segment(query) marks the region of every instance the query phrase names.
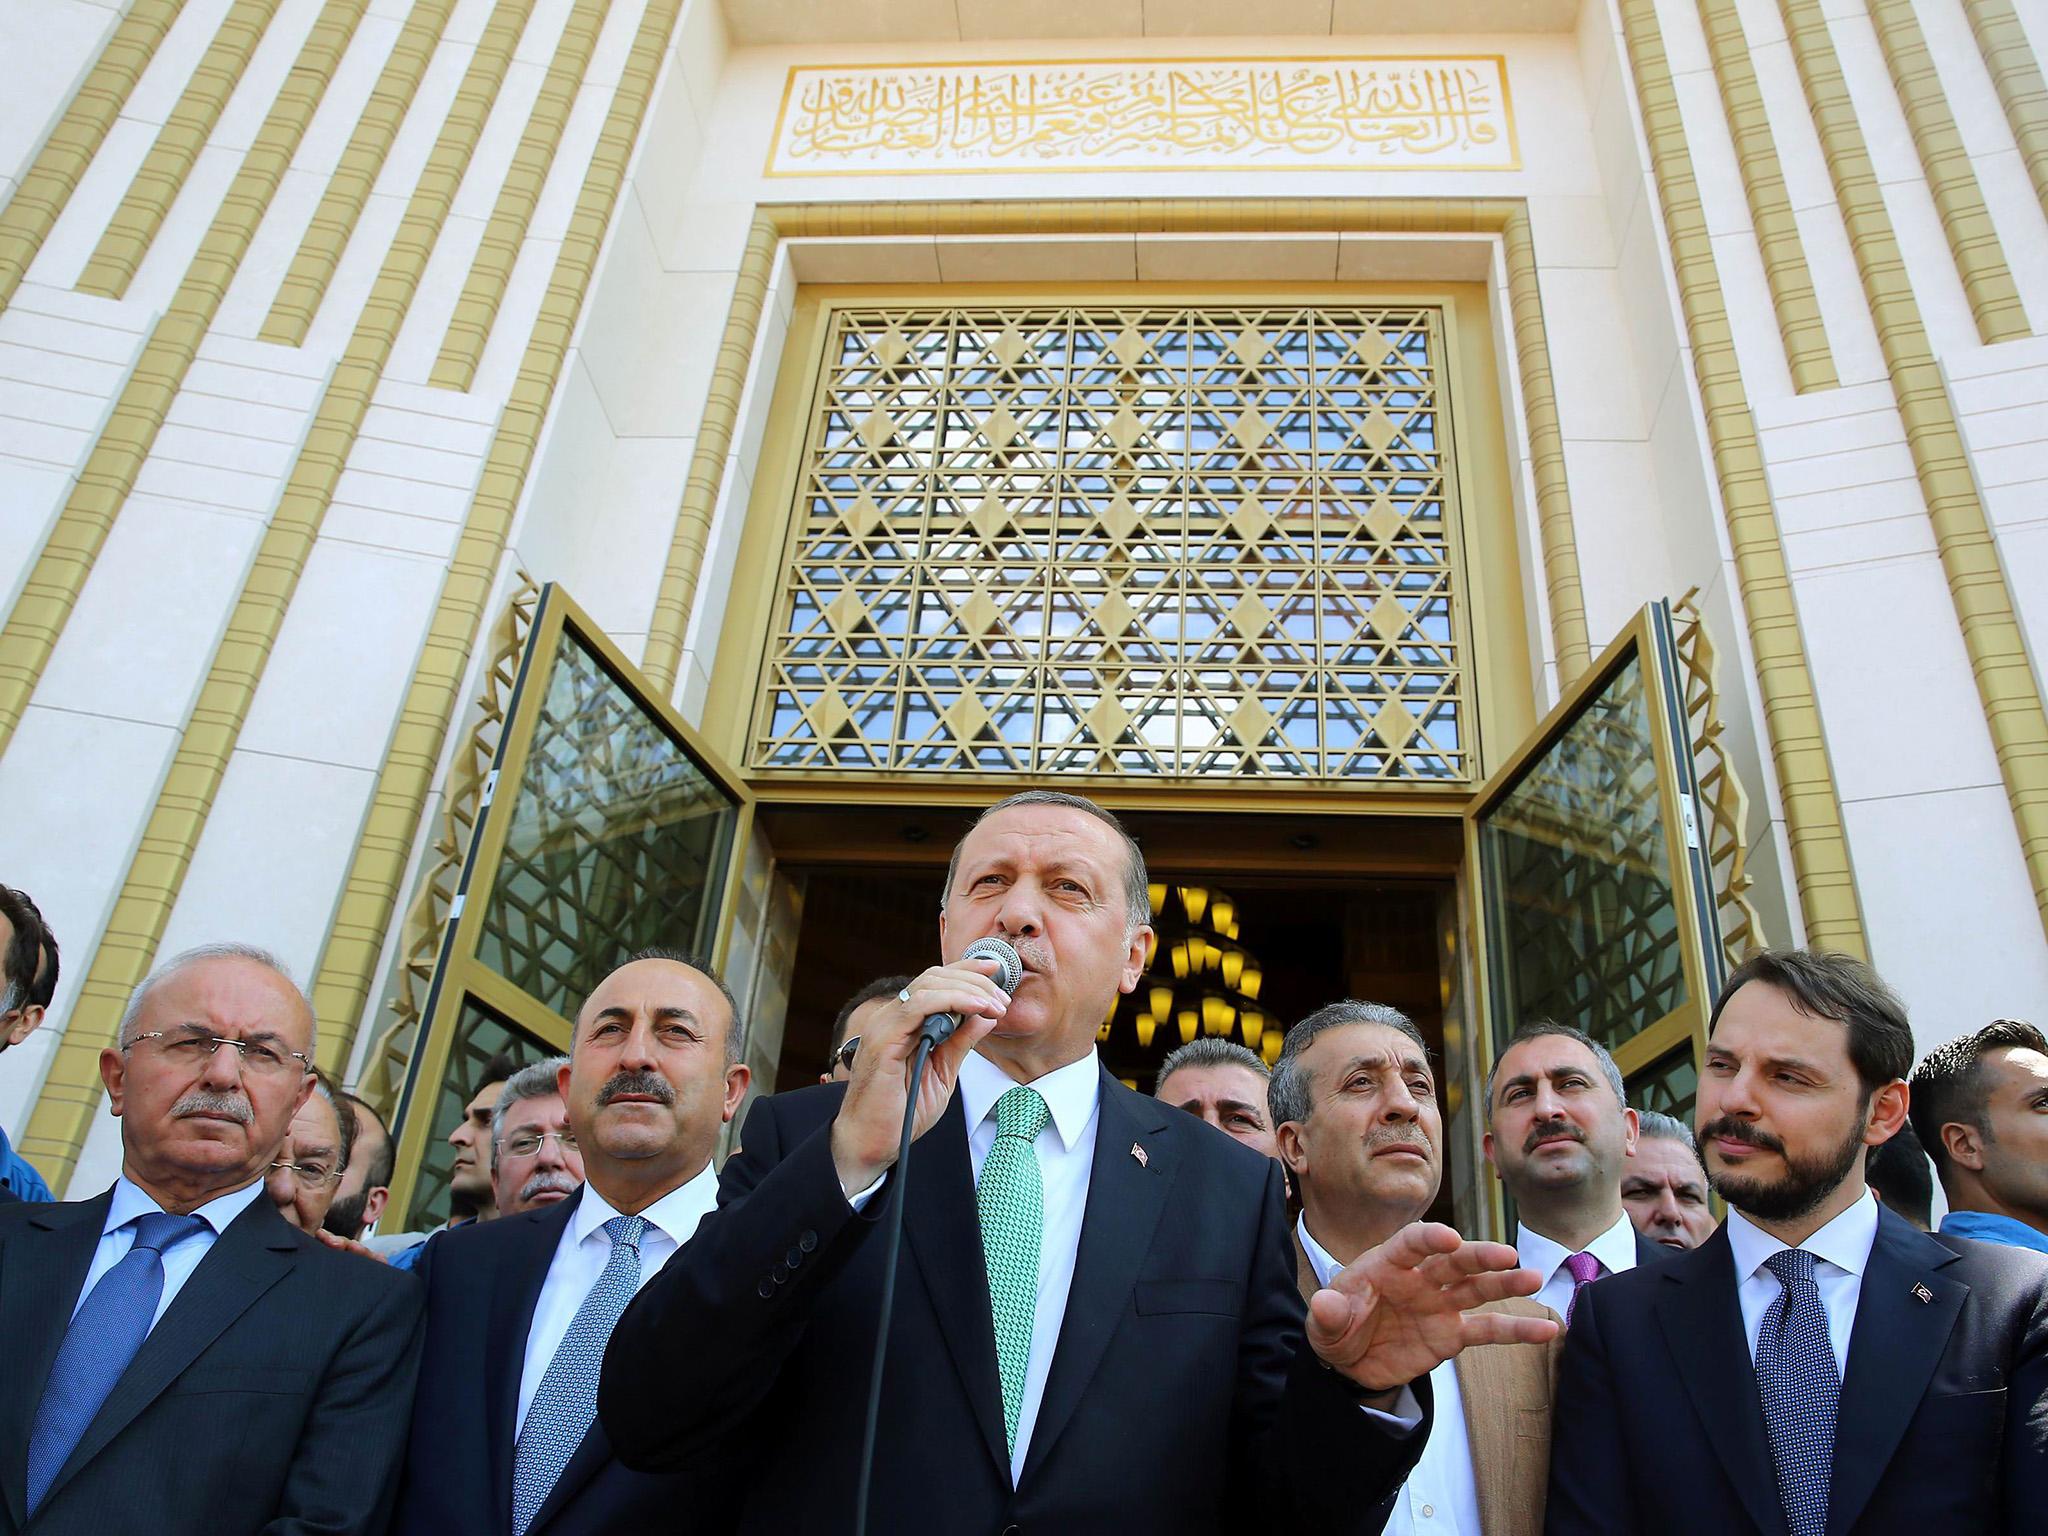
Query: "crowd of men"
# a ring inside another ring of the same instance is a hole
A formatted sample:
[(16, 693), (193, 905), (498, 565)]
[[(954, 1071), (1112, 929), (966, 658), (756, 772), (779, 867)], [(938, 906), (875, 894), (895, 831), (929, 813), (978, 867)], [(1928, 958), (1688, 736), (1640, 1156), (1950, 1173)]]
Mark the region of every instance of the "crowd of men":
[[(955, 850), (940, 917), (940, 965), (864, 986), (841, 1009), (819, 1085), (757, 1100), (722, 1171), (715, 1150), (750, 1086), (734, 996), (703, 962), (665, 949), (627, 958), (583, 1000), (565, 1057), (491, 1061), (450, 1138), (449, 1220), (433, 1230), (376, 1234), (393, 1180), (394, 1138), (374, 1108), (316, 1071), (313, 1010), (274, 956), (244, 944), (207, 945), (170, 958), (138, 986), (99, 1065), (123, 1147), (120, 1178), (93, 1199), (61, 1203), (0, 1136), (0, 1532), (549, 1533), (849, 1531), (862, 1488), (870, 1530), (1049, 1536), (1213, 1531), (1858, 1535), (2037, 1531), (2048, 1507), (2048, 1043), (2032, 1025), (2003, 1019), (1914, 1060), (1904, 1007), (1867, 965), (1820, 951), (1752, 955), (1714, 1001), (1693, 1127), (1633, 1106), (1609, 1051), (1575, 1027), (1529, 1020), (1495, 1056), (1482, 1091), (1483, 1154), (1513, 1211), (1510, 1245), (1473, 1240), (1424, 1219), (1443, 1184), (1446, 1104), (1425, 1034), (1395, 1007), (1338, 1000), (1293, 1024), (1276, 1061), (1207, 1037), (1172, 1051), (1143, 1097), (1102, 1071), (1093, 1041), (1111, 998), (1138, 985), (1150, 941), (1144, 860), (1112, 816), (1079, 797), (1034, 791), (991, 806)], [(5, 1043), (20, 1044), (51, 1005), (59, 949), (29, 898), (0, 886)], [(863, 1450), (879, 1307), (895, 1289), (872, 1454)], [(1012, 993), (966, 947), (1002, 936), (1024, 964)], [(962, 1021), (911, 1084), (920, 1024), (948, 1012)], [(1934, 1175), (1948, 1210), (1929, 1234)]]

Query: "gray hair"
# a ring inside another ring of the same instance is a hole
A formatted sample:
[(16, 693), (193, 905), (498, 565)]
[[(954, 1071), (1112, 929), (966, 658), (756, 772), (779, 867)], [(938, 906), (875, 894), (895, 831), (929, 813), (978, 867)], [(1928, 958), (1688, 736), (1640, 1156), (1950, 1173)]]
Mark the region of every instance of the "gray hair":
[(560, 1069), (570, 1064), (567, 1056), (552, 1056), (519, 1069), (506, 1082), (492, 1111), (491, 1124), (491, 1167), (495, 1171), (498, 1161), (498, 1148), (503, 1134), (504, 1122), (511, 1107), (518, 1102), (560, 1096), (558, 1076)]
[(1268, 1083), (1268, 1100), (1275, 1127), (1288, 1122), (1305, 1123), (1310, 1117), (1312, 1105), (1308, 1076), (1299, 1059), (1320, 1034), (1330, 1029), (1354, 1025), (1377, 1025), (1394, 1029), (1413, 1042), (1428, 1059), (1428, 1044), (1417, 1026), (1405, 1013), (1388, 1005), (1347, 998), (1318, 1009), (1289, 1029)]
[(1617, 1063), (1604, 1046), (1580, 1029), (1551, 1020), (1539, 1020), (1522, 1026), (1502, 1047), (1489, 1068), (1485, 1084), (1485, 1107), (1487, 1124), (1492, 1124), (1495, 1085), (1501, 1061), (1509, 1051), (1519, 1044), (1541, 1038), (1555, 1037), (1571, 1040), (1589, 1051), (1614, 1094), (1618, 1104), (1627, 1108), (1624, 1081)]
[(1691, 1128), (1674, 1116), (1654, 1110), (1639, 1110), (1639, 1133), (1641, 1138), (1667, 1140), (1681, 1143), (1689, 1150), (1697, 1152), (1695, 1136)]
[(177, 953), (150, 972), (134, 989), (120, 1019), (116, 1040), (123, 1051), (131, 1046), (137, 1033), (140, 1014), (151, 991), (163, 982), (190, 965), (207, 960), (229, 958), (249, 961), (269, 969), (284, 982), (304, 1009), (308, 1020), (308, 1057), (315, 1055), (317, 1047), (317, 1026), (312, 1006), (284, 963), (272, 952), (252, 944), (236, 942), (218, 942), (199, 945)]
[(1235, 1067), (1251, 1071), (1262, 1080), (1270, 1079), (1270, 1070), (1259, 1055), (1236, 1042), (1221, 1038), (1202, 1036), (1173, 1049), (1162, 1061), (1155, 1077), (1155, 1094), (1173, 1073), (1184, 1068)]
[[(1087, 797), (1054, 790), (1030, 790), (1016, 793), (986, 808), (975, 820), (973, 827), (1008, 809), (1031, 806), (1051, 806), (1080, 811), (1099, 820), (1115, 831), (1127, 855), (1124, 877), (1128, 932), (1150, 923), (1152, 915), (1148, 890), (1149, 878), (1142, 852), (1133, 838), (1114, 815)], [(951, 894), (965, 836), (953, 848), (941, 901), (942, 911)]]

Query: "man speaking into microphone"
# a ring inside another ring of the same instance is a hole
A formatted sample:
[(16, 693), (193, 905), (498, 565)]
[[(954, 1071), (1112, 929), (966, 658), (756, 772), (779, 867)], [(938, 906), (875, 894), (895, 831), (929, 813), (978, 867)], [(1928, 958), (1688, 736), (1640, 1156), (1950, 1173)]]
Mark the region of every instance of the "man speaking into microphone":
[[(1414, 1225), (1359, 1258), (1312, 1298), (1304, 1331), (1278, 1164), (1121, 1085), (1098, 1065), (1093, 1037), (1115, 994), (1137, 986), (1151, 939), (1144, 859), (1113, 816), (1081, 797), (1034, 790), (988, 809), (955, 850), (940, 917), (942, 963), (919, 976), (865, 1029), (851, 1079), (758, 1102), (721, 1177), (720, 1207), (623, 1314), (606, 1350), (597, 1408), (619, 1460), (643, 1471), (693, 1471), (742, 1491), (739, 1531), (816, 1536), (852, 1530), (886, 1249), (876, 1232), (905, 1181), (904, 1236), (872, 1474), (869, 1529), (1004, 1536), (1130, 1536), (1254, 1529), (1376, 1533), (1429, 1432), (1428, 1370), (1469, 1344), (1546, 1341), (1554, 1322), (1468, 1309), (1537, 1288), (1506, 1245), (1461, 1242), (1449, 1228)], [(962, 1024), (934, 1053), (919, 1086), (909, 1167), (894, 1171), (921, 1024), (949, 1012)], [(999, 962), (961, 958), (977, 938), (1011, 943), (1024, 967), (1013, 996), (994, 984)]]

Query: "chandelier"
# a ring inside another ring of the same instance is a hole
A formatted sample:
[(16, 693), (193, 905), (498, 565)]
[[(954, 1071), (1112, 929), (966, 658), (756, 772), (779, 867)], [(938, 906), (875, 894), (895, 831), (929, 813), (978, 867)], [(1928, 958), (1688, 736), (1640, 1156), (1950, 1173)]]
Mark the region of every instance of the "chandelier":
[(1191, 1042), (1199, 1036), (1237, 1039), (1271, 1065), (1279, 1056), (1285, 1029), (1258, 1002), (1264, 976), (1259, 959), (1239, 941), (1238, 906), (1228, 893), (1205, 887), (1155, 883), (1147, 887), (1154, 937), (1146, 971), (1128, 1004), (1119, 995), (1098, 1031), (1097, 1040), (1107, 1045), (1123, 1016), (1140, 1049), (1150, 1053), (1165, 1030), (1164, 1046)]

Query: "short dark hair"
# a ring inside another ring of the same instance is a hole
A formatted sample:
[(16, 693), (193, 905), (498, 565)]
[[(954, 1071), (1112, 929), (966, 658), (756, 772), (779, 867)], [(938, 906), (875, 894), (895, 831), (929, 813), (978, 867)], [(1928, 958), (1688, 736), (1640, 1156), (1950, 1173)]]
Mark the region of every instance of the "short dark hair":
[(472, 1096), (491, 1084), (502, 1084), (508, 1081), (525, 1066), (516, 1052), (502, 1048), (486, 1060), (471, 1091)]
[(1275, 1127), (1288, 1122), (1307, 1122), (1312, 1108), (1309, 1086), (1298, 1059), (1320, 1034), (1330, 1029), (1352, 1025), (1380, 1025), (1394, 1029), (1415, 1043), (1427, 1061), (1430, 1048), (1417, 1026), (1405, 1013), (1388, 1005), (1346, 998), (1317, 1009), (1289, 1029), (1268, 1083), (1268, 1103)]
[(1952, 1123), (1968, 1124), (1983, 1134), (1989, 1134), (1987, 1111), (1989, 1092), (1982, 1070), (1983, 1059), (1994, 1050), (2023, 1047), (2048, 1054), (2048, 1040), (2039, 1028), (2023, 1020), (2002, 1019), (1933, 1049), (1911, 1073), (1909, 1117), (1920, 1142), (1946, 1180), (1951, 1163), (1942, 1134), (1943, 1126)]
[(1174, 1048), (1161, 1062), (1154, 1079), (1154, 1095), (1173, 1073), (1184, 1068), (1235, 1067), (1250, 1071), (1262, 1080), (1270, 1081), (1271, 1071), (1260, 1056), (1246, 1047), (1228, 1039), (1206, 1036), (1199, 1037)]
[(1865, 1180), (1886, 1206), (1924, 1230), (1932, 1227), (1932, 1169), (1911, 1121), (1907, 1119), (1890, 1139), (1870, 1149), (1866, 1157)]
[(872, 1001), (895, 996), (909, 986), (912, 978), (904, 975), (890, 975), (870, 981), (849, 997), (840, 1008), (831, 1028), (831, 1050), (836, 1053), (845, 1042), (847, 1030), (852, 1016), (859, 1008)]
[(344, 1102), (347, 1096), (334, 1079), (323, 1069), (315, 1067), (312, 1071), (318, 1094), (326, 1100), (335, 1115), (338, 1136), (337, 1167), (343, 1171), (348, 1167), (357, 1137), (356, 1119)]
[(1890, 1083), (1904, 1079), (1912, 1065), (1915, 1046), (1904, 1003), (1869, 965), (1846, 954), (1816, 949), (1761, 950), (1749, 956), (1731, 973), (1717, 998), (1707, 1025), (1710, 1037), (1733, 994), (1749, 982), (1767, 983), (1788, 995), (1799, 1012), (1845, 1025), (1848, 1053), (1868, 1097)]
[(49, 993), (39, 1000), (36, 994), (47, 931), (38, 908), (25, 892), (0, 884), (0, 916), (4, 916), (12, 929), (11, 938), (0, 961), (0, 984), (5, 986), (8, 1008), (34, 1006), (40, 1001), (44, 1007), (55, 985), (55, 944), (50, 945), (51, 975)]
[(370, 1103), (357, 1095), (343, 1091), (339, 1097), (354, 1110), (359, 1110), (375, 1124), (383, 1139), (367, 1171), (364, 1188), (388, 1187), (395, 1173), (395, 1141), (385, 1120)]
[(1519, 1044), (1541, 1038), (1555, 1037), (1568, 1039), (1585, 1048), (1592, 1056), (1614, 1093), (1619, 1104), (1626, 1108), (1626, 1093), (1621, 1072), (1611, 1053), (1584, 1030), (1545, 1018), (1525, 1024), (1501, 1047), (1488, 1071), (1484, 1089), (1486, 1122), (1490, 1126), (1493, 1116), (1493, 1093), (1501, 1061), (1509, 1051)]
[[(986, 808), (976, 818), (973, 827), (1008, 809), (1037, 805), (1078, 810), (1106, 824), (1117, 833), (1125, 851), (1124, 892), (1127, 909), (1127, 927), (1134, 929), (1151, 921), (1147, 870), (1141, 849), (1115, 815), (1084, 796), (1053, 790), (1030, 790), (1016, 793)], [(941, 900), (942, 911), (952, 892), (964, 836), (952, 850)]]

